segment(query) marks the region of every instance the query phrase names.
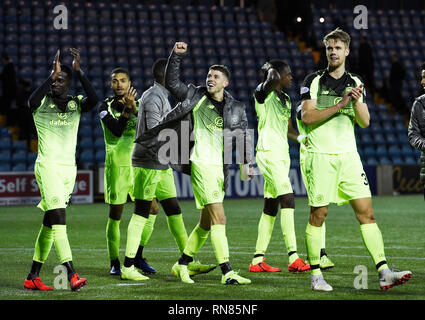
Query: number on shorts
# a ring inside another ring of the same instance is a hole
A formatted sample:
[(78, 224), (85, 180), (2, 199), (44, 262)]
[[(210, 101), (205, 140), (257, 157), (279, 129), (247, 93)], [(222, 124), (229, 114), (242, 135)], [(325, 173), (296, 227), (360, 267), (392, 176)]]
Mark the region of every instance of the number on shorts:
[(360, 175), (364, 178), (364, 185), (369, 185), (369, 183), (366, 175), (364, 172)]

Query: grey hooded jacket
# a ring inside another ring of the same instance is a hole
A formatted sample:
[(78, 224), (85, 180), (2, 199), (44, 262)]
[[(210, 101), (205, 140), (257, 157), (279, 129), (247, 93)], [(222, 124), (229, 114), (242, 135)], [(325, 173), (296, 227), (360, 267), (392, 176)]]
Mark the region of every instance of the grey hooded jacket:
[[(170, 112), (172, 108), (168, 99), (170, 94), (168, 90), (160, 84), (154, 81), (154, 85), (144, 92), (139, 100), (139, 106), (138, 121), (136, 129), (136, 139), (138, 139), (142, 134), (158, 125), (164, 118), (166, 114)], [(147, 155), (144, 149), (141, 145), (136, 143), (133, 150), (132, 159), (132, 165), (134, 166), (152, 169), (159, 169), (161, 170), (166, 169), (170, 166), (161, 164), (160, 162)]]

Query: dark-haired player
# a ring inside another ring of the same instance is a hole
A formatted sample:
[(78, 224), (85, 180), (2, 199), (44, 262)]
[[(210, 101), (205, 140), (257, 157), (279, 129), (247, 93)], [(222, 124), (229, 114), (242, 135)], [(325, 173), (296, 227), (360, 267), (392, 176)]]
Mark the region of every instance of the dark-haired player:
[[(177, 41), (168, 60), (165, 77), (165, 86), (179, 103), (157, 128), (158, 131), (174, 124), (178, 127), (181, 120), (186, 117), (193, 120), (193, 146), (190, 156), (190, 162), (183, 171), (190, 174), (197, 208), (202, 209), (199, 223), (194, 229), (189, 237), (185, 248), (180, 258), (173, 266), (172, 271), (183, 283), (194, 283), (189, 274), (188, 265), (205, 242), (211, 232), (211, 241), (217, 261), (222, 271), (221, 283), (226, 285), (241, 284), (251, 284), (250, 280), (240, 276), (233, 269), (230, 263), (228, 243), (226, 235), (226, 218), (223, 206), (223, 201), (225, 194), (225, 184), (228, 177), (228, 167), (224, 155), (226, 136), (223, 131), (239, 132), (238, 140), (243, 140), (243, 147), (247, 141), (247, 121), (244, 104), (236, 100), (224, 90), (229, 85), (230, 77), (230, 71), (224, 65), (214, 65), (209, 68), (206, 78), (205, 86), (196, 87), (192, 84), (186, 85), (179, 78), (179, 68), (182, 57), (187, 51), (187, 43)], [(251, 157), (250, 150), (240, 148), (239, 154), (242, 158), (243, 168), (247, 169)]]
[[(150, 158), (139, 144), (135, 144), (132, 157), (132, 161), (134, 176), (134, 186), (135, 210), (128, 227), (126, 252), (122, 274), (122, 279), (137, 280), (144, 280), (139, 272), (135, 270), (134, 266), (149, 274), (157, 272), (146, 261), (143, 257), (143, 248), (147, 243), (153, 231), (154, 225), (158, 211), (154, 212), (150, 209), (155, 198), (159, 201), (167, 217), (167, 223), (170, 231), (174, 238), (180, 253), (182, 253), (187, 243), (188, 238), (181, 210), (177, 198), (177, 194), (174, 179), (173, 171), (170, 167)], [(144, 132), (157, 126), (172, 109), (169, 99), (170, 94), (164, 86), (164, 76), (167, 59), (157, 59), (152, 68), (155, 84), (145, 91), (139, 101), (140, 106), (137, 127), (136, 138), (140, 137)], [(215, 269), (216, 265), (201, 265), (197, 260), (188, 265), (190, 275), (205, 273)]]
[(254, 93), (256, 111), (258, 119), (258, 137), (256, 160), (259, 168), (265, 179), (264, 190), (264, 208), (259, 222), (256, 249), (252, 262), (249, 268), (249, 272), (280, 272), (280, 268), (272, 267), (264, 262), (264, 256), (270, 241), (275, 221), (280, 207), (281, 227), (289, 259), (288, 271), (293, 272), (305, 272), (310, 270), (310, 266), (303, 261), (298, 255), (294, 225), (294, 211), (295, 205), (293, 191), (289, 177), (290, 161), (288, 139), (296, 141), (299, 136), (297, 131), (293, 128), (291, 120), (291, 104), (290, 97), (282, 90), (290, 88), (292, 79), (291, 69), (287, 63), (277, 58), (263, 64), (262, 70), (264, 75), (264, 80), (256, 89)]
[(65, 210), (73, 190), (77, 171), (75, 160), (75, 155), (78, 129), (81, 112), (88, 112), (98, 103), (98, 98), (93, 88), (80, 68), (80, 57), (78, 49), (70, 48), (73, 59), (73, 68), (87, 96), (69, 96), (68, 92), (72, 82), (72, 69), (59, 63), (60, 50), (55, 55), (53, 70), (49, 78), (37, 89), (33, 92), (29, 99), (29, 106), (32, 112), (38, 135), (38, 155), (35, 165), (35, 173), (41, 196), (41, 202), (37, 205), (44, 213), (43, 222), (36, 241), (32, 266), (24, 284), (25, 288), (31, 290), (53, 290), (53, 288), (43, 284), (39, 275), (41, 267), (46, 260), (53, 243), (61, 263), (66, 267), (71, 290), (78, 290), (87, 283), (86, 279), (80, 278), (74, 269), (72, 262), (72, 255), (67, 235)]
[[(137, 121), (138, 106), (135, 100), (137, 94), (136, 90), (132, 87), (129, 73), (127, 69), (123, 68), (116, 68), (111, 71), (110, 80), (110, 85), (114, 95), (105, 99), (99, 107), (99, 115), (104, 133), (106, 155), (105, 160), (104, 185), (104, 191), (105, 203), (109, 203), (109, 215), (106, 230), (106, 235), (108, 254), (110, 262), (110, 275), (121, 275), (121, 270), (119, 258), (120, 232), (120, 224), (125, 202), (126, 204), (129, 195), (134, 201), (133, 192), (133, 173), (131, 165), (131, 155), (133, 150)], [(151, 210), (157, 210), (156, 203)]]

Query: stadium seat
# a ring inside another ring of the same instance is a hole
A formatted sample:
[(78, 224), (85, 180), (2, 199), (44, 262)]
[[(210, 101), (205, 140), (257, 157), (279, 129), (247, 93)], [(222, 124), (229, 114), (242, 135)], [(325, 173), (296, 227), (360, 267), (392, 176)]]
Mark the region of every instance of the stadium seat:
[(369, 158), (374, 157), (376, 156), (376, 152), (374, 147), (370, 145), (367, 145), (369, 146), (365, 146), (367, 147), (363, 149), (363, 153), (365, 157)]
[(103, 150), (97, 150), (95, 154), (95, 160), (98, 165), (100, 165), (104, 164), (105, 160), (105, 151)]
[(382, 145), (378, 145), (376, 149), (376, 156), (380, 159), (386, 157), (388, 153), (387, 150), (386, 146)]
[(12, 141), (10, 136), (4, 136), (0, 138), (0, 150), (2, 150), (10, 152), (12, 148)]
[(79, 160), (82, 162), (93, 162), (95, 158), (94, 159), (94, 154), (92, 149), (87, 149), (82, 151), (79, 156)]
[(365, 161), (367, 165), (376, 165), (378, 164), (378, 160), (374, 157), (372, 157), (365, 160)]
[(27, 153), (26, 150), (23, 150), (19, 149), (21, 150), (16, 150), (12, 155), (11, 159), (12, 163), (16, 163), (21, 162), (23, 163), (26, 162), (27, 157)]
[(37, 158), (38, 154), (33, 152), (28, 152), (27, 155), (26, 161), (27, 165), (29, 165), (34, 164)]
[(0, 152), (0, 163), (7, 164), (11, 161), (11, 154), (10, 150), (3, 150), (1, 151)]
[(22, 172), (23, 170), (23, 172), (27, 171), (27, 168), (26, 163), (16, 163), (18, 164), (14, 164), (12, 168), (12, 171), (16, 172), (20, 171)]
[(8, 163), (1, 163), (0, 161), (0, 172), (4, 172), (11, 171), (11, 165)]
[(86, 149), (93, 148), (93, 141), (91, 136), (87, 137), (88, 136), (83, 136), (79, 142), (78, 144), (80, 148)]

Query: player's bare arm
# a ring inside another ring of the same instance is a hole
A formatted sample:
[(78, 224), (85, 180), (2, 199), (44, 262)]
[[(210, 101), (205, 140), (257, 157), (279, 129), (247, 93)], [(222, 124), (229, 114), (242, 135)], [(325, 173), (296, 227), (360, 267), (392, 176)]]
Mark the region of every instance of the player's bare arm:
[(328, 108), (321, 110), (316, 109), (317, 99), (311, 99), (303, 101), (302, 104), (301, 118), (305, 125), (309, 125), (321, 122), (329, 118), (339, 111), (342, 108), (348, 104), (350, 100), (350, 96), (351, 90), (344, 95), (342, 100), (338, 103)]
[(299, 141), (297, 140), (299, 135), (298, 131), (294, 128), (292, 124), (291, 118), (292, 117), (288, 118), (288, 128), (287, 137), (292, 140), (296, 142)]
[(358, 100), (362, 97), (363, 85), (362, 83), (360, 86), (351, 90), (351, 96), (353, 100), (356, 121), (361, 128), (365, 128), (369, 126), (370, 122), (370, 115), (368, 109), (367, 104)]

